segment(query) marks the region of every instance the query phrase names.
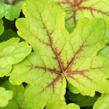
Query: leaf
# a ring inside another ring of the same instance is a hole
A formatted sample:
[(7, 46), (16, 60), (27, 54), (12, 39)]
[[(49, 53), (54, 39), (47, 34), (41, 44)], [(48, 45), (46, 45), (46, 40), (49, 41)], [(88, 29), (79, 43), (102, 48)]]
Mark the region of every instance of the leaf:
[(0, 19), (0, 36), (2, 34), (4, 30), (3, 23), (2, 19)]
[[(52, 107), (52, 109), (61, 109), (62, 106), (62, 109), (65, 108), (64, 93), (65, 93), (65, 79), (61, 81), (61, 80), (58, 82), (58, 84), (55, 85), (53, 89), (53, 87), (52, 84), (55, 84), (55, 83), (51, 83), (54, 80), (52, 79), (53, 77), (51, 77), (52, 75), (48, 75), (48, 78), (46, 74), (45, 76), (42, 76), (42, 78), (40, 77), (39, 79), (41, 80), (38, 80), (36, 82), (34, 81), (35, 83), (29, 86), (29, 87), (28, 86), (25, 93), (25, 104), (26, 104), (26, 109), (31, 109), (32, 108), (32, 109), (43, 109), (44, 107), (46, 107), (46, 109), (50, 109)], [(51, 87), (51, 88), (47, 88), (47, 87)], [(51, 83), (51, 86), (50, 86), (50, 83)], [(47, 79), (49, 80), (47, 81)], [(39, 83), (41, 84), (39, 85)], [(51, 78), (50, 77), (51, 77)], [(37, 78), (36, 79), (37, 79)], [(55, 78), (54, 78), (55, 79)], [(56, 80), (55, 81), (56, 81)], [(44, 82), (43, 82), (44, 81)]]
[(68, 104), (68, 105), (66, 109), (79, 109), (81, 108), (77, 105), (73, 103), (72, 103)]
[(23, 60), (25, 57), (29, 55), (31, 51), (31, 47), (26, 43), (24, 42), (20, 42), (19, 44), (19, 39), (17, 38), (13, 38), (9, 40), (4, 42), (0, 43), (0, 52), (1, 50), (0, 57), (0, 77), (7, 76), (8, 76), (12, 68), (12, 65), (16, 64)]
[[(72, 48), (74, 52), (73, 56), (68, 63), (69, 63), (67, 68), (70, 68), (70, 71), (68, 75), (67, 73), (67, 78), (70, 83), (75, 87), (84, 95), (88, 95), (93, 96), (95, 91), (94, 90), (98, 91), (99, 92), (104, 93), (109, 89), (105, 89), (108, 86), (104, 86), (104, 84), (107, 85), (108, 85), (107, 80), (104, 79), (107, 79), (106, 75), (108, 75), (108, 70), (107, 65), (108, 67), (108, 62), (106, 62), (106, 57), (104, 56), (98, 56), (98, 51), (102, 49), (99, 48), (102, 48), (104, 44), (103, 44), (105, 40), (104, 39), (104, 35), (103, 37), (104, 32), (103, 28), (102, 28), (104, 24), (103, 23), (101, 20), (97, 20), (95, 21), (91, 20), (91, 22), (87, 22), (87, 20), (83, 20), (85, 21), (80, 22), (82, 21), (79, 22), (72, 35), (73, 36), (71, 40), (71, 42)], [(101, 25), (102, 23), (102, 26), (100, 27), (97, 25)], [(99, 35), (99, 31), (101, 31), (101, 32)], [(103, 89), (103, 86), (105, 87)], [(101, 81), (103, 82), (98, 82)], [(102, 33), (102, 37), (101, 35)], [(101, 86), (102, 88), (100, 88)], [(108, 61), (108, 58), (107, 59)]]
[(69, 34), (65, 27), (65, 13), (60, 6), (51, 0), (46, 1), (44, 0), (37, 1), (35, 0), (27, 0), (24, 5), (23, 11), (26, 18), (22, 18), (17, 20), (16, 24), (18, 29), (18, 34), (25, 40), (33, 47), (33, 52), (22, 62), (14, 66), (13, 70), (10, 76), (10, 83), (19, 85), (25, 81), (28, 85), (25, 92), (25, 99), (26, 109), (42, 109), (46, 106), (46, 109), (60, 109), (63, 105), (65, 108), (65, 98), (64, 98), (66, 87), (66, 80), (76, 88), (78, 89), (81, 94), (87, 95), (94, 96), (96, 90), (101, 93), (109, 93), (109, 82), (107, 79), (109, 76), (108, 70), (109, 62), (107, 57), (99, 56), (97, 55), (98, 51), (104, 47), (106, 42), (105, 41), (104, 32), (105, 34), (105, 24), (103, 20), (99, 19), (95, 19), (91, 20), (85, 19), (79, 21), (73, 33)]
[(66, 12), (68, 17), (66, 17), (66, 21), (67, 21), (66, 24), (69, 31), (71, 31), (72, 28), (72, 30), (74, 29), (70, 26), (69, 28), (68, 24), (69, 25), (67, 22), (71, 22), (72, 25), (76, 25), (77, 21), (83, 18), (87, 18), (86, 17), (91, 19), (91, 18), (95, 17), (93, 18), (102, 18), (104, 19), (109, 17), (109, 6), (108, 8), (109, 4), (109, 0), (57, 0), (60, 4), (64, 6), (65, 10), (67, 10)]
[(74, 87), (74, 86), (69, 83), (68, 84), (68, 88), (70, 92), (77, 94), (79, 93), (78, 89)]
[(99, 55), (105, 56), (109, 57), (109, 46), (105, 46), (104, 48), (99, 51)]
[(109, 94), (105, 95), (105, 94), (101, 96), (95, 103), (93, 109), (108, 109), (109, 107)]
[(22, 85), (18, 86), (14, 86), (9, 83), (9, 81), (5, 81), (2, 85), (4, 87), (8, 90), (11, 90), (13, 93), (13, 97), (8, 103), (8, 105), (2, 108), (0, 108), (1, 109), (24, 109), (24, 87)]
[(15, 5), (7, 4), (3, 3), (5, 2), (0, 1), (0, 18), (5, 17), (7, 19), (12, 21), (13, 20), (16, 18), (18, 18), (20, 14), (22, 7), (22, 3), (19, 3)]
[(1, 87), (0, 88), (0, 107), (5, 107), (8, 103), (10, 99), (12, 99), (13, 94), (12, 91), (5, 90), (5, 88)]
[(70, 10), (66, 11), (65, 24), (65, 26), (69, 32), (70, 33), (74, 30), (75, 26), (74, 20), (68, 17), (72, 17), (71, 16), (72, 11), (68, 11)]
[[(45, 106), (46, 108), (47, 109), (51, 109), (52, 106), (52, 109), (80, 109), (79, 106), (73, 103), (66, 105), (65, 101), (64, 103), (63, 100), (63, 95), (65, 88), (64, 86), (63, 89), (60, 89), (59, 84), (60, 86), (59, 82), (56, 87), (54, 89), (55, 92), (53, 94), (53, 91), (51, 95), (50, 90), (51, 89), (48, 89), (42, 92), (42, 93), (40, 92), (39, 92), (40, 88), (42, 87), (38, 87), (35, 83), (35, 85), (32, 84), (32, 85), (28, 87), (25, 93), (25, 98), (26, 102), (25, 102), (27, 107), (25, 108), (28, 109), (32, 109), (30, 108), (37, 109), (43, 109), (44, 105), (47, 105)], [(39, 94), (38, 96), (38, 91), (39, 93)], [(40, 85), (42, 86), (41, 83)]]

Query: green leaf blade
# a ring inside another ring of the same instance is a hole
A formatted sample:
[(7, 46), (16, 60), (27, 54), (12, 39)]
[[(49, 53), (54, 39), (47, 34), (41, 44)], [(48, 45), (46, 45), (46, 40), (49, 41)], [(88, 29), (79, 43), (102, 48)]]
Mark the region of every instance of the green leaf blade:
[(13, 92), (13, 96), (11, 100), (9, 100), (8, 105), (4, 106), (6, 107), (0, 108), (1, 109), (23, 109), (21, 108), (25, 109), (24, 102), (24, 89), (23, 85), (18, 85), (20, 86), (10, 84), (9, 81), (4, 81), (1, 86), (12, 92)]
[(109, 95), (108, 94), (106, 95), (102, 95), (95, 103), (93, 107), (93, 109), (108, 109), (109, 107)]
[(7, 4), (1, 1), (0, 2), (0, 11), (1, 9), (0, 14), (0, 18), (3, 18), (4, 17), (9, 20), (12, 21), (17, 18), (19, 17), (22, 7), (22, 3), (19, 3), (15, 5)]
[[(105, 46), (105, 42), (104, 31), (103, 29), (105, 26), (103, 22), (103, 21), (97, 19), (97, 21), (93, 22), (93, 23), (91, 26), (91, 22), (84, 21), (80, 23), (80, 24), (74, 31), (72, 35), (76, 37), (72, 37), (72, 46), (74, 53), (74, 55), (69, 62), (69, 66), (71, 69), (69, 70), (72, 70), (72, 73), (69, 72), (68, 76), (72, 76), (72, 79), (75, 81), (72, 81), (72, 85), (74, 85), (74, 82), (78, 83), (75, 85), (80, 84), (76, 87), (83, 89), (82, 87), (87, 87), (84, 91), (89, 91), (90, 93), (91, 85), (91, 81), (93, 84), (92, 90), (96, 90), (95, 87), (96, 88), (95, 84), (97, 84), (97, 89), (104, 86), (104, 84), (107, 84), (108, 86), (108, 81), (103, 80), (104, 78), (105, 80), (105, 72), (103, 75), (103, 72), (107, 71), (106, 75), (107, 73), (108, 75), (108, 69), (105, 69), (105, 66), (109, 66), (108, 65), (109, 64), (104, 61), (108, 60), (104, 57), (97, 56), (97, 52), (102, 48)], [(98, 91), (100, 91), (102, 93), (109, 92), (107, 90), (108, 89), (104, 87), (99, 89), (106, 89), (104, 90), (106, 91), (101, 90), (97, 90)], [(97, 27), (94, 25), (99, 25), (97, 24), (101, 24), (101, 27), (99, 27), (96, 29), (92, 30), (92, 26), (93, 24), (93, 27)], [(101, 83), (103, 83), (102, 85), (98, 82), (102, 80), (104, 81)], [(97, 74), (99, 77), (96, 79)], [(97, 31), (101, 31), (100, 35), (99, 32)], [(70, 67), (72, 66), (73, 64), (73, 68)], [(75, 78), (77, 75), (77, 79)], [(77, 41), (77, 43), (74, 42)], [(102, 71), (103, 68), (104, 71)], [(83, 76), (84, 80), (82, 78)], [(89, 93), (87, 92), (86, 92), (84, 93)], [(91, 95), (91, 93), (88, 94)], [(99, 79), (101, 80), (97, 80), (98, 79)], [(94, 94), (93, 92), (92, 95)], [(107, 65), (105, 65), (106, 63)], [(74, 77), (73, 75), (74, 73)], [(79, 79), (80, 77), (80, 81)], [(85, 26), (86, 25), (88, 26)], [(73, 46), (74, 45), (76, 46)], [(72, 75), (69, 75), (70, 74)], [(87, 83), (87, 86), (86, 85)]]
[(2, 87), (0, 87), (0, 107), (5, 107), (8, 103), (9, 100), (12, 99), (13, 94), (12, 91), (8, 91), (6, 90)]
[(2, 53), (0, 55), (0, 76), (2, 77), (6, 75), (10, 75), (9, 74), (12, 68), (12, 65), (16, 64), (23, 60), (25, 57), (29, 55), (31, 51), (31, 47), (30, 46), (29, 47), (27, 43), (23, 42), (19, 43), (19, 39), (17, 38), (13, 38), (9, 40), (8, 41), (0, 43), (0, 49)]
[[(27, 109), (43, 109), (45, 106), (47, 109), (51, 109), (51, 105), (54, 109), (62, 108), (60, 107), (66, 108), (65, 97), (64, 99), (66, 84), (66, 80), (79, 91), (82, 95), (94, 96), (95, 92), (97, 91), (101, 93), (109, 93), (109, 83), (107, 79), (109, 76), (108, 71), (108, 67), (109, 63), (106, 57), (98, 56), (98, 51), (104, 47), (106, 43), (104, 35), (105, 31), (105, 25), (104, 20), (100, 19), (83, 19), (77, 24), (77, 28), (73, 32), (69, 34), (65, 27), (65, 13), (60, 6), (53, 1), (49, 0), (46, 2), (43, 0), (39, 1), (31, 0), (33, 1), (27, 0), (24, 5), (23, 11), (25, 15), (25, 18), (18, 19), (16, 23), (18, 30), (18, 34), (32, 46), (33, 50), (30, 56), (29, 56), (22, 62), (14, 66), (13, 70), (10, 76), (10, 80), (12, 84), (17, 84), (17, 85), (21, 84), (25, 81), (28, 85), (25, 92), (25, 104), (27, 107)], [(51, 11), (49, 14), (49, 9)], [(102, 70), (100, 69), (102, 66)], [(24, 26), (21, 25), (24, 24)], [(98, 82), (101, 81), (101, 83)], [(58, 98), (58, 103), (57, 101)]]
[(1, 18), (0, 20), (0, 35), (3, 33), (4, 29), (3, 22)]
[(109, 6), (109, 1), (107, 0), (101, 0), (103, 1), (99, 0), (75, 0), (77, 1), (73, 0), (68, 0), (70, 1), (64, 0), (57, 0), (63, 8), (64, 11), (65, 9), (66, 15), (66, 27), (70, 33), (71, 32), (72, 32), (76, 26), (78, 21), (84, 18), (92, 19), (95, 18), (101, 18), (105, 20), (109, 17), (109, 11), (108, 11), (109, 9), (108, 4)]

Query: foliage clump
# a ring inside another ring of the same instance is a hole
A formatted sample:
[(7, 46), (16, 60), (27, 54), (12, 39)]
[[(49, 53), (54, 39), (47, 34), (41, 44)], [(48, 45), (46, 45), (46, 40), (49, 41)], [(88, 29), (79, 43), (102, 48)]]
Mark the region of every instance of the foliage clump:
[(109, 0), (45, 0), (19, 0), (21, 1), (13, 0), (2, 0), (0, 3), (0, 52), (1, 50), (0, 57), (0, 109), (109, 109), (109, 45), (108, 47), (109, 39)]

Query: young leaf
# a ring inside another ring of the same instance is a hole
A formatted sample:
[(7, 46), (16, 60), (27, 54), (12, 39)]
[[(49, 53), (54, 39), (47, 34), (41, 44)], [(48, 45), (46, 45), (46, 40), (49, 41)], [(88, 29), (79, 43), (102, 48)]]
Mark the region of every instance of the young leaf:
[(109, 109), (109, 94), (105, 95), (102, 95), (95, 103), (93, 109)]
[(12, 99), (13, 94), (12, 91), (5, 90), (3, 87), (0, 87), (0, 107), (5, 107), (8, 103), (9, 100)]
[(2, 34), (4, 30), (3, 23), (2, 19), (0, 19), (0, 36)]
[(2, 85), (4, 87), (8, 90), (11, 90), (13, 93), (13, 97), (8, 103), (8, 105), (2, 108), (0, 108), (1, 109), (27, 109), (25, 108), (24, 107), (24, 87), (22, 85), (18, 86), (15, 86), (9, 83), (9, 81), (5, 81)]
[(22, 3), (19, 3), (15, 5), (7, 4), (3, 3), (5, 2), (0, 1), (0, 18), (5, 17), (7, 19), (12, 21), (13, 20), (16, 18), (18, 18), (20, 14), (22, 7)]
[(0, 57), (0, 77), (6, 76), (9, 75), (10, 71), (11, 71), (13, 63), (14, 64), (16, 64), (21, 61), (31, 52), (31, 48), (27, 43), (23, 42), (20, 42), (19, 44), (19, 39), (17, 38), (13, 38), (5, 42), (0, 43), (0, 52), (1, 50)]
[(75, 93), (76, 94), (80, 93), (77, 88), (76, 88), (72, 85), (69, 83), (68, 84), (68, 88), (71, 93)]
[(105, 48), (104, 48), (99, 51), (99, 55), (106, 56), (108, 56), (109, 58), (109, 46), (105, 46)]
[(102, 93), (109, 93), (109, 84), (108, 80), (105, 80), (109, 77), (108, 70), (109, 62), (107, 57), (98, 56), (97, 53), (99, 50), (105, 46), (105, 39), (104, 35), (105, 31), (105, 24), (103, 20), (99, 19), (87, 20), (89, 19), (84, 19), (77, 23), (77, 27), (73, 33), (69, 34), (65, 27), (65, 13), (60, 6), (51, 0), (46, 1), (44, 0), (37, 1), (35, 0), (26, 0), (23, 10), (25, 15), (25, 18), (18, 19), (17, 22), (18, 34), (32, 46), (34, 52), (27, 58), (22, 62), (16, 65), (15, 66), (10, 76), (11, 83), (19, 85), (23, 82), (25, 82), (29, 84), (25, 92), (25, 101), (28, 109), (41, 109), (45, 107), (48, 109), (59, 109), (63, 106), (65, 106), (65, 102), (64, 97), (66, 86), (66, 79), (76, 88), (78, 89), (81, 94), (93, 96), (96, 90)]

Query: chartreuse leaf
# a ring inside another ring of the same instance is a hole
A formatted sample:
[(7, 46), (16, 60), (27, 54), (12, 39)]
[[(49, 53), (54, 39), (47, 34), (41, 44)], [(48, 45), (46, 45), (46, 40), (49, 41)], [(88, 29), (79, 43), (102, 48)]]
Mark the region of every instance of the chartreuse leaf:
[(107, 39), (107, 43), (105, 47), (99, 51), (99, 55), (106, 56), (108, 56), (109, 58), (109, 19), (105, 19), (105, 23), (106, 25), (105, 29), (106, 33), (105, 31), (105, 36)]
[(106, 34), (105, 32), (106, 37), (108, 40), (109, 42), (109, 19), (107, 19), (105, 20), (106, 26)]
[[(67, 109), (79, 109), (81, 108), (77, 105), (73, 103), (69, 104), (68, 105), (66, 108)], [(63, 109), (63, 108), (62, 107), (62, 109)]]
[(14, 20), (14, 19), (19, 17), (22, 7), (22, 3), (21, 2), (15, 5), (7, 4), (1, 1), (0, 2), (0, 18), (4, 17), (9, 20)]
[(1, 85), (4, 87), (8, 90), (11, 90), (13, 93), (13, 97), (8, 103), (8, 105), (2, 108), (0, 108), (1, 109), (25, 109), (24, 106), (24, 87), (22, 85), (18, 86), (14, 86), (12, 85), (7, 81), (6, 81)]
[(101, 96), (95, 103), (93, 107), (93, 109), (109, 109), (109, 94), (105, 94)]
[(94, 17), (101, 18), (108, 17), (109, 15), (109, 9), (108, 4), (109, 6), (109, 0), (101, 0), (103, 1), (99, 0), (75, 0), (77, 1), (73, 0), (68, 0), (70, 1), (64, 0), (59, 0), (57, 1), (61, 3), (59, 4), (64, 4), (64, 6), (67, 6), (71, 11), (72, 9), (72, 17), (73, 17), (77, 18), (74, 20), (79, 19), (85, 17), (91, 18)]
[[(72, 48), (74, 52), (73, 51), (73, 56), (68, 63), (67, 68), (71, 70), (67, 76), (68, 81), (73, 85), (78, 88), (78, 89), (82, 94), (89, 95), (94, 95), (95, 90), (100, 92), (103, 93), (107, 92), (108, 88), (105, 88), (108, 87), (108, 82), (106, 79), (108, 75), (108, 67), (107, 67), (109, 63), (105, 60), (108, 60), (108, 58), (103, 56), (97, 56), (97, 52), (104, 46), (105, 42), (103, 34), (104, 34), (104, 23), (100, 20), (95, 20), (97, 21), (91, 20), (91, 22), (90, 22), (86, 20), (79, 22), (73, 33), (70, 35), (74, 37), (72, 37), (71, 42)], [(101, 27), (99, 26), (100, 24), (101, 26)], [(98, 82), (101, 81), (103, 82)], [(105, 83), (105, 86), (104, 85)], [(100, 88), (101, 87), (103, 88)]]
[(0, 19), (0, 36), (2, 34), (4, 30), (3, 23), (2, 19)]
[(6, 76), (9, 75), (10, 71), (11, 71), (13, 63), (14, 64), (16, 64), (21, 61), (31, 52), (31, 48), (27, 43), (23, 42), (20, 42), (19, 44), (19, 39), (17, 38), (13, 38), (9, 40), (4, 42), (0, 43), (0, 53), (1, 51), (0, 56), (0, 77)]
[(5, 88), (1, 87), (0, 88), (0, 107), (5, 107), (8, 103), (10, 99), (12, 99), (13, 94), (12, 91), (5, 90)]
[(56, 0), (62, 5), (63, 5), (67, 14), (66, 17), (66, 26), (70, 33), (72, 29), (73, 31), (74, 25), (76, 25), (77, 21), (78, 20), (86, 17), (89, 18), (94, 18), (92, 17), (97, 18), (108, 18), (109, 16), (109, 0)]
[(106, 47), (99, 51), (99, 55), (106, 56), (108, 56), (109, 58), (109, 46), (106, 46)]
[(42, 109), (46, 106), (46, 109), (61, 109), (68, 107), (65, 102), (64, 98), (66, 86), (66, 79), (73, 86), (82, 94), (92, 96), (94, 95), (96, 91), (103, 93), (109, 93), (109, 84), (108, 80), (106, 80), (109, 76), (108, 70), (109, 62), (107, 57), (99, 56), (97, 54), (98, 51), (105, 46), (105, 39), (104, 35), (105, 29), (105, 24), (103, 20), (99, 19), (95, 19), (91, 20), (85, 19), (79, 21), (73, 33), (69, 34), (65, 27), (65, 13), (60, 6), (51, 0), (46, 0), (48, 1), (42, 0), (27, 0), (24, 5), (23, 11), (25, 16), (25, 18), (18, 19), (16, 24), (18, 29), (18, 34), (25, 40), (33, 47), (33, 52), (25, 60), (18, 64), (14, 66), (13, 70), (10, 76), (10, 82), (18, 85), (25, 82), (29, 84), (26, 88), (25, 95), (25, 101), (26, 109)]
[(69, 83), (68, 84), (68, 88), (70, 92), (77, 94), (79, 93), (78, 89), (74, 87), (74, 86)]

